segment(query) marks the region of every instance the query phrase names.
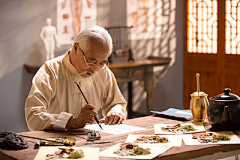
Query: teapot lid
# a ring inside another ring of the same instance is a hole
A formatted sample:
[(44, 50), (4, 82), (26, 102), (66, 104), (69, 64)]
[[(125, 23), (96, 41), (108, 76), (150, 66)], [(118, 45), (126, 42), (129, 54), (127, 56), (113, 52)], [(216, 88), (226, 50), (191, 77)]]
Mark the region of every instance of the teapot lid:
[(218, 95), (215, 97), (210, 98), (214, 101), (229, 102), (235, 101), (239, 101), (240, 99), (240, 97), (235, 94), (230, 93), (231, 89), (229, 88), (225, 88), (223, 91), (224, 93)]

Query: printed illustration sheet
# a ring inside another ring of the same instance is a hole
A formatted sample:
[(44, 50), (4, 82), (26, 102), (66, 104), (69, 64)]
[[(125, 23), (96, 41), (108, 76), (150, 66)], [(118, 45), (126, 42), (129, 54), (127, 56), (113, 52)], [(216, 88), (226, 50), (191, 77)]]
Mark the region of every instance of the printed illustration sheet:
[(162, 13), (164, 6), (164, 2), (163, 2), (159, 0), (128, 0), (126, 1), (127, 5), (127, 14), (127, 25), (129, 26), (133, 26), (132, 33), (132, 39), (147, 39), (158, 38), (161, 36), (162, 30), (163, 21), (162, 18)]
[(101, 152), (100, 153), (99, 155), (103, 157), (114, 157), (121, 158), (132, 159), (130, 158), (135, 159), (152, 159), (157, 156), (165, 152), (172, 147), (156, 147), (149, 145), (143, 145), (145, 146), (140, 145), (138, 146), (145, 148), (149, 148), (151, 153), (151, 154), (146, 155), (132, 156), (121, 156), (117, 154), (114, 154), (114, 151), (117, 151), (119, 149), (119, 145), (122, 143), (119, 143)]
[(102, 131), (101, 128), (97, 125), (99, 124), (93, 124), (85, 126), (85, 129), (88, 129), (97, 131), (115, 135), (120, 134), (132, 132), (146, 129), (144, 128), (133, 126), (123, 124), (109, 125), (105, 125), (104, 123), (100, 123), (103, 129)]
[(154, 127), (154, 133), (157, 134), (177, 134), (192, 133), (201, 132), (205, 132), (205, 129), (202, 122), (198, 122), (200, 123), (181, 123), (181, 126), (189, 125), (193, 125), (191, 126), (197, 130), (192, 131), (182, 132), (183, 131), (173, 132), (167, 131), (162, 129), (162, 127), (169, 127), (177, 124), (155, 124)]
[(215, 144), (240, 144), (240, 138), (231, 131), (223, 131), (221, 132), (205, 132), (207, 133), (220, 134), (224, 134), (228, 135), (231, 139), (228, 141), (219, 141), (215, 143), (210, 142), (206, 143), (201, 143), (197, 140), (199, 139), (194, 139), (192, 138), (192, 134), (179, 135), (181, 136), (183, 140), (186, 145), (200, 145)]
[(57, 0), (57, 24), (58, 38), (61, 45), (67, 45), (72, 44), (77, 35), (84, 29), (90, 27), (95, 26), (97, 22), (97, 1), (95, 0), (85, 0), (87, 1), (81, 0)]
[[(99, 160), (99, 148), (93, 148), (77, 147), (71, 147), (74, 149), (81, 149), (84, 153), (84, 157), (80, 159), (76, 159), (79, 160)], [(44, 160), (46, 159), (46, 155), (48, 154), (52, 154), (56, 153), (54, 152), (58, 150), (59, 146), (55, 146), (57, 147), (41, 147), (38, 152), (34, 160)], [(62, 148), (64, 148), (64, 146), (59, 147)]]
[(131, 143), (135, 143), (139, 145), (141, 144), (142, 146), (147, 145), (151, 145), (156, 147), (159, 146), (181, 146), (182, 140), (181, 136), (179, 135), (161, 135), (159, 136), (161, 137), (165, 137), (169, 140), (168, 141), (167, 143), (151, 143), (153, 144), (147, 143), (137, 143), (133, 141), (136, 141), (136, 139), (142, 136), (144, 137), (149, 136), (158, 136), (160, 135), (141, 135), (133, 134), (129, 134), (125, 142), (127, 143), (127, 142)]

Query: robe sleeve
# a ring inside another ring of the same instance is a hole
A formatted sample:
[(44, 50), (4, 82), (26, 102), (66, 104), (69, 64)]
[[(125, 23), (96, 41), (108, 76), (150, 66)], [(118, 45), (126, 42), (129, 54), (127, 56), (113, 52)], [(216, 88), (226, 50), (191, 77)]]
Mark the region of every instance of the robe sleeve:
[(127, 116), (126, 106), (127, 108), (127, 103), (122, 94), (117, 84), (116, 78), (115, 77), (111, 70), (108, 67), (106, 70), (106, 79), (105, 88), (106, 90), (102, 106), (102, 112), (103, 116), (106, 116), (109, 111), (115, 111), (122, 115), (124, 118), (125, 120)]
[(30, 131), (42, 130), (47, 129), (52, 129), (64, 131), (68, 120), (74, 115), (64, 112), (54, 114), (48, 113), (47, 108), (49, 107), (51, 99), (55, 96), (56, 92), (56, 84), (57, 80), (56, 73), (54, 73), (54, 71), (53, 67), (45, 63), (39, 70), (34, 77), (32, 81), (32, 86), (28, 96), (25, 103), (25, 116), (28, 127)]

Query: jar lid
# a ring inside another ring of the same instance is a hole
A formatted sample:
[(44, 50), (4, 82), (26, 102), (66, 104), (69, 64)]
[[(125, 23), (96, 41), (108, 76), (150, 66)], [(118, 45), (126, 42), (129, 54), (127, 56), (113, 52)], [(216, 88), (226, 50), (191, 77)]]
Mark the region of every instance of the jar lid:
[(193, 96), (209, 96), (207, 94), (201, 91), (197, 92), (198, 91), (194, 92), (190, 95)]
[(222, 91), (225, 93), (220, 94), (215, 97), (212, 97), (211, 100), (216, 101), (222, 102), (226, 102), (239, 101), (240, 99), (240, 97), (235, 94), (230, 93), (231, 89), (230, 88), (226, 88)]

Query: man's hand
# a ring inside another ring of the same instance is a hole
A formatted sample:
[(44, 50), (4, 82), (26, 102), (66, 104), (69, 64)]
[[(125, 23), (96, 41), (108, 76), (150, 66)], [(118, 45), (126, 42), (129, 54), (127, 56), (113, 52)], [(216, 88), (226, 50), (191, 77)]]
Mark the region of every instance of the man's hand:
[(116, 124), (121, 124), (124, 119), (124, 117), (119, 113), (114, 111), (110, 111), (104, 118), (99, 121), (100, 123), (104, 123), (105, 125), (107, 124), (111, 125)]
[(95, 107), (92, 105), (88, 104), (86, 105), (82, 108), (80, 113), (78, 117), (76, 118), (70, 118), (66, 126), (67, 129), (73, 129), (82, 128), (86, 126), (86, 123), (92, 123), (90, 124), (94, 123), (95, 119), (94, 118), (94, 114), (97, 118), (98, 117), (98, 113), (94, 111)]

